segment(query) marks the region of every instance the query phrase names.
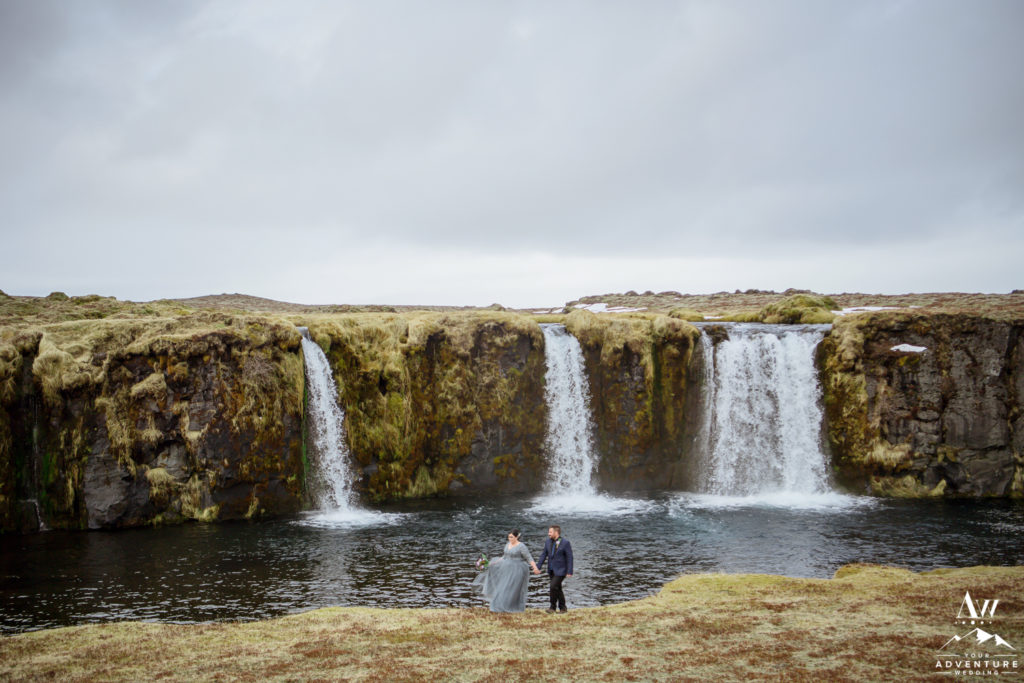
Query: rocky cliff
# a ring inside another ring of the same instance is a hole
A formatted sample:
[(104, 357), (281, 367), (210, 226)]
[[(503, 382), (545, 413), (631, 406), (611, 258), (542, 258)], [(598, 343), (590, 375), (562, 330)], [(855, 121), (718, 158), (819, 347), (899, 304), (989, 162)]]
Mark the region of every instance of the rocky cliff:
[[(174, 302), (129, 305), (105, 298), (52, 296), (44, 300), (7, 298), (0, 306), (0, 530), (50, 528), (105, 528), (181, 521), (242, 519), (296, 512), (307, 504), (307, 458), (303, 436), (303, 361), (297, 324), (304, 324), (329, 357), (345, 412), (348, 444), (361, 472), (360, 494), (375, 501), (433, 496), (531, 492), (541, 489), (545, 468), (544, 339), (535, 317), (500, 311), (251, 314), (187, 309)], [(838, 320), (819, 348), (828, 444), (838, 482), (857, 492), (902, 496), (1024, 496), (1024, 428), (1019, 400), (1024, 393), (1023, 319), (1010, 314), (864, 313)], [(699, 330), (684, 321), (661, 315), (596, 315), (578, 309), (563, 320), (582, 345), (591, 390), (600, 488), (618, 490), (692, 487), (694, 443), (701, 414)]]
[(700, 382), (700, 352), (695, 353), (700, 333), (693, 325), (665, 316), (611, 317), (575, 310), (566, 318), (566, 327), (579, 341), (583, 349), (592, 398), (592, 408), (596, 430), (596, 447), (600, 457), (597, 477), (601, 488), (616, 490), (674, 488), (683, 490), (689, 486), (691, 477), (689, 457), (700, 418)]
[(891, 496), (1024, 496), (1024, 419), (1021, 412), (1021, 399), (1024, 395), (1024, 320), (1004, 315), (929, 314), (887, 312), (855, 315), (838, 321), (819, 349), (826, 411), (826, 430), (838, 481), (855, 491)]
[(3, 328), (0, 341), (0, 529), (69, 528), (107, 528), (169, 521), (249, 518), (299, 510), (302, 497), (302, 368), (298, 332), (290, 324), (252, 317), (202, 313), (167, 318), (75, 320), (26, 329)]
[(297, 511), (306, 504), (303, 426), (303, 361), (296, 323), (305, 324), (330, 358), (338, 384), (350, 449), (363, 471), (359, 492), (376, 501), (457, 493), (516, 492), (538, 489), (544, 469), (542, 446), (545, 426), (543, 337), (535, 321), (527, 316), (498, 312), (312, 315), (282, 318), (224, 313), (184, 311), (165, 317), (117, 317), (104, 309), (104, 318), (0, 326), (0, 529), (107, 528), (198, 519), (206, 521), (261, 517)]
[(344, 410), (349, 447), (363, 472), (362, 487), (373, 500), (386, 500), (454, 493), (517, 492), (536, 490), (544, 471), (543, 442), (545, 423), (543, 338), (538, 324), (528, 316), (490, 311), (473, 313), (365, 314), (314, 317), (303, 321), (332, 364)]

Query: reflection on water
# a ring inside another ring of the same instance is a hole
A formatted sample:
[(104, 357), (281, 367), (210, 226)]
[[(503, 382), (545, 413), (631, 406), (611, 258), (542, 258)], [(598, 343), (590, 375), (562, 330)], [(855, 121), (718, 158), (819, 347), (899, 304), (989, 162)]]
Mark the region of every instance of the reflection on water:
[[(8, 632), (99, 621), (130, 619), (176, 622), (258, 619), (330, 605), (397, 607), (477, 606), (484, 603), (469, 590), (478, 554), (500, 555), (507, 532), (517, 526), (534, 557), (540, 553), (548, 524), (559, 524), (575, 549), (576, 575), (565, 584), (570, 607), (606, 604), (650, 595), (678, 574), (707, 571), (768, 573), (807, 577), (829, 577), (841, 565), (857, 561), (890, 564), (916, 569), (1024, 562), (1024, 505), (1006, 501), (886, 501), (829, 494), (795, 497), (734, 498), (691, 494), (669, 494), (652, 497), (618, 498), (603, 495), (570, 500), (556, 497), (488, 502), (486, 506), (448, 501), (417, 503), (380, 512), (358, 510), (342, 515), (311, 513), (293, 519), (255, 524), (198, 525), (114, 532), (49, 532), (31, 536), (0, 538), (0, 630)], [(528, 607), (546, 607), (546, 576), (532, 578)]]

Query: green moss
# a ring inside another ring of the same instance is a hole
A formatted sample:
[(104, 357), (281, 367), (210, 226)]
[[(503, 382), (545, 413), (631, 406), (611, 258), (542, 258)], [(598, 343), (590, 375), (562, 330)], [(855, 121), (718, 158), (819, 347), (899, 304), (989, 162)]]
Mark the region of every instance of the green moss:
[(306, 438), (308, 427), (307, 415), (309, 398), (308, 387), (303, 383), (303, 408), (301, 426), (302, 439), (301, 442), (301, 460), (302, 464), (301, 477), (301, 481), (296, 482), (303, 493), (304, 498), (308, 501), (310, 496), (307, 486), (307, 482), (309, 481), (310, 465), (308, 454)]
[(17, 388), (17, 381), (22, 365), (22, 355), (14, 345), (0, 341), (0, 406), (8, 405), (13, 401)]
[(261, 517), (264, 512), (260, 507), (259, 497), (253, 496), (244, 517), (249, 520), (255, 519)]
[(900, 476), (871, 476), (869, 489), (872, 494), (880, 496), (898, 498), (917, 498), (940, 497), (945, 493), (947, 482), (943, 480), (933, 487), (927, 487), (911, 474)]
[[(646, 485), (665, 485), (686, 456), (686, 408), (689, 368), (700, 333), (697, 328), (679, 319), (653, 314), (599, 315), (576, 309), (566, 319), (566, 327), (579, 341), (584, 350), (598, 435), (598, 451), (607, 455), (598, 468), (604, 475), (621, 482), (638, 477), (646, 479)], [(658, 465), (637, 471), (637, 458), (652, 456)]]
[(180, 493), (181, 513), (184, 517), (207, 523), (215, 521), (218, 517), (220, 509), (220, 505), (211, 505), (206, 507), (202, 505), (204, 498), (203, 493), (208, 490), (214, 477), (212, 473), (207, 473), (206, 478), (198, 474), (194, 474), (182, 488)]
[(740, 311), (716, 318), (723, 322), (764, 322), (763, 317), (760, 311)]
[(829, 445), (839, 482), (858, 491), (867, 485), (868, 468), (867, 459), (879, 442), (879, 430), (877, 422), (871, 419), (865, 379), (860, 362), (865, 341), (862, 330), (849, 319), (839, 320), (821, 344), (823, 398)]
[[(57, 515), (51, 526), (76, 526), (85, 522), (82, 492), (84, 464), (93, 446), (106, 444), (128, 476), (135, 476), (163, 444), (181, 443), (194, 456), (201, 452), (211, 427), (226, 421), (232, 430), (232, 466), (255, 482), (279, 476), (294, 494), (296, 510), (301, 499), (302, 476), (290, 476), (301, 471), (301, 437), (297, 435), (302, 413), (303, 375), (298, 333), (290, 322), (275, 317), (189, 311), (156, 304), (157, 316), (140, 319), (137, 308), (91, 295), (66, 301), (37, 300), (0, 303), (0, 398), (10, 395), (24, 358), (29, 358), (46, 414), (39, 417), (41, 447), (54, 454), (55, 479), (42, 487), (48, 514)], [(190, 427), (190, 402), (198, 397), (216, 407), (216, 415), (199, 429)], [(5, 317), (16, 305), (35, 308), (38, 329)], [(185, 517), (211, 519), (221, 514), (217, 508), (193, 502)], [(162, 521), (174, 521), (176, 501), (160, 513)], [(216, 482), (203, 478), (204, 500)], [(187, 494), (184, 489), (172, 492), (172, 497)], [(164, 491), (155, 490), (162, 503)]]
[(835, 316), (830, 311), (838, 309), (838, 305), (832, 298), (803, 294), (796, 294), (765, 306), (759, 311), (758, 316), (762, 322), (775, 324), (782, 323), (792, 323), (810, 324), (831, 323)]
[(175, 496), (180, 487), (177, 481), (169, 474), (165, 468), (157, 468), (147, 469), (145, 475), (150, 487), (150, 498), (158, 508), (165, 508)]
[(154, 372), (141, 381), (133, 385), (130, 390), (130, 396), (133, 401), (141, 400), (147, 398), (158, 400), (162, 400), (166, 399), (168, 387), (163, 372)]
[(688, 321), (702, 321), (706, 318), (701, 312), (688, 308), (674, 308), (668, 313), (669, 317)]
[[(378, 500), (444, 494), (460, 461), (469, 455), (473, 440), (487, 424), (500, 424), (513, 439), (525, 432), (543, 434), (543, 415), (524, 400), (524, 392), (537, 392), (536, 401), (542, 401), (543, 343), (539, 327), (530, 317), (506, 312), (469, 312), (465, 313), (355, 314), (301, 318), (295, 322), (306, 325), (329, 357), (346, 414), (346, 429), (351, 452), (361, 465), (379, 464), (368, 483), (370, 496)], [(522, 342), (532, 349), (523, 368), (508, 360), (522, 353)], [(540, 465), (540, 453), (528, 449), (519, 457), (534, 466)]]
[[(939, 385), (928, 400), (932, 405), (917, 404), (918, 410), (943, 410), (935, 402), (948, 404), (956, 390), (950, 372), (956, 360), (953, 340), (966, 338), (979, 333), (979, 326), (1005, 326), (1003, 322), (982, 317), (895, 311), (883, 311), (846, 316), (836, 321), (822, 343), (819, 356), (826, 418), (826, 430), (835, 471), (840, 483), (856, 491), (868, 491), (878, 495), (919, 497), (969, 495), (963, 491), (948, 491), (945, 478), (936, 484), (929, 471), (932, 466), (958, 461), (960, 449), (940, 440), (933, 449), (915, 450), (914, 440), (908, 434), (898, 438), (887, 429), (894, 412), (901, 417), (905, 411), (902, 400), (918, 400), (918, 387), (926, 380), (917, 373), (926, 371)], [(928, 354), (901, 354), (888, 351), (894, 340), (930, 338)], [(1010, 496), (1016, 495), (1011, 484)]]

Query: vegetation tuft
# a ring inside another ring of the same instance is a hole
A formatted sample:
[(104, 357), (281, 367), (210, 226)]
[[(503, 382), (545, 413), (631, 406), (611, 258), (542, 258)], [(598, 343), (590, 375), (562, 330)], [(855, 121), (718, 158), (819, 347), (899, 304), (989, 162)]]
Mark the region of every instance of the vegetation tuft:
[(838, 309), (838, 305), (833, 299), (826, 297), (813, 296), (808, 294), (795, 294), (773, 303), (764, 306), (759, 313), (760, 322), (779, 324), (808, 324), (831, 323), (835, 316), (831, 311)]

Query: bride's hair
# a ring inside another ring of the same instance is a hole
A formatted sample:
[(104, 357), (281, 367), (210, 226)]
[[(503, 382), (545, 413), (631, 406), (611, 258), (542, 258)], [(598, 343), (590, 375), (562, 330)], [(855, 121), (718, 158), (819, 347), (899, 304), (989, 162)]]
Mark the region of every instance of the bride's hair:
[(512, 535), (516, 538), (520, 538), (520, 530), (518, 529), (514, 529), (509, 533)]

